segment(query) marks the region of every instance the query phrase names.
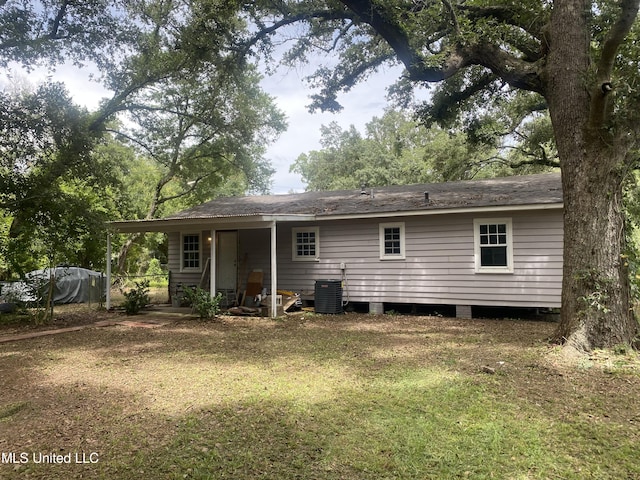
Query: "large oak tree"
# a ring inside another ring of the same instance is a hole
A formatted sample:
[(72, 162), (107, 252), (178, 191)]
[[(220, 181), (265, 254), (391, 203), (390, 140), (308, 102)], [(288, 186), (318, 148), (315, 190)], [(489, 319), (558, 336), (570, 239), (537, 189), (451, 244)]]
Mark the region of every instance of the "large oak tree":
[(272, 17), (247, 44), (251, 45), (267, 41), (279, 29), (301, 24), (294, 53), (297, 57), (317, 48), (332, 52), (336, 62), (318, 70), (311, 80), (319, 90), (311, 107), (338, 110), (337, 94), (364, 80), (369, 72), (387, 63), (400, 61), (406, 69), (405, 84), (438, 83), (432, 102), (424, 110), (433, 118), (459, 113), (469, 120), (507, 103), (526, 107), (519, 121), (527, 121), (536, 110), (549, 109), (563, 178), (565, 217), (564, 272), (561, 321), (557, 338), (580, 350), (634, 343), (639, 328), (631, 310), (626, 254), (623, 191), (631, 170), (635, 167), (640, 128), (637, 87), (639, 79), (637, 40), (639, 31), (637, 19), (639, 0), (601, 1), (581, 0), (525, 1), (499, 0), (337, 0), (297, 2), (266, 2)]

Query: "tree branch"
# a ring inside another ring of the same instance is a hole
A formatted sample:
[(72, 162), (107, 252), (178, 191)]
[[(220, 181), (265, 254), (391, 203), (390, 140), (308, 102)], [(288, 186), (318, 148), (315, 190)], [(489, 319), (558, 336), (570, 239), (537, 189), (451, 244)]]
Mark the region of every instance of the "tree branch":
[(486, 6), (481, 6), (464, 4), (457, 7), (462, 11), (466, 12), (467, 16), (472, 20), (491, 18), (520, 29), (542, 42), (544, 39), (544, 29), (549, 19), (542, 15), (535, 15), (532, 20), (530, 15), (528, 18), (528, 23), (523, 23), (519, 18), (518, 11), (511, 6), (500, 6), (496, 5)]
[(631, 29), (636, 18), (637, 18), (640, 5), (640, 0), (621, 0), (620, 4), (621, 8), (620, 15), (611, 29), (604, 43), (601, 55), (597, 65), (598, 81), (600, 82), (610, 81), (610, 78), (616, 58), (618, 50), (620, 46)]
[(255, 35), (248, 40), (240, 45), (240, 53), (245, 56), (252, 47), (280, 29), (287, 26), (292, 25), (298, 22), (316, 19), (327, 21), (336, 20), (351, 20), (353, 16), (346, 12), (342, 12), (322, 10), (298, 13), (296, 14), (285, 14), (282, 19), (268, 26), (262, 26)]
[(150, 75), (138, 82), (133, 82), (119, 93), (113, 96), (97, 113), (90, 124), (89, 129), (93, 131), (98, 130), (103, 127), (104, 123), (114, 114), (124, 111), (129, 110), (129, 107), (124, 104), (125, 100), (131, 95), (156, 82), (158, 82), (170, 76), (170, 74), (162, 74), (157, 76), (152, 76)]
[(513, 169), (517, 169), (528, 165), (535, 166), (542, 166), (554, 168), (560, 168), (559, 162), (549, 159), (545, 154), (543, 158), (539, 158), (530, 152), (525, 154), (533, 158), (530, 160), (523, 160), (516, 162), (511, 161), (499, 155), (496, 155), (476, 163), (478, 170), (472, 175), (474, 176), (484, 167), (491, 164), (501, 164)]
[(354, 25), (354, 21), (350, 21), (344, 28), (340, 29), (339, 33), (334, 40), (330, 48), (324, 51), (327, 53), (331, 52), (335, 50), (339, 42), (348, 32)]
[(53, 21), (50, 33), (47, 36), (47, 38), (52, 40), (59, 39), (58, 32), (60, 25), (66, 14), (66, 12), (69, 2), (65, 0), (60, 7), (56, 16)]
[(187, 182), (189, 187), (181, 192), (171, 196), (165, 197), (159, 197), (157, 201), (157, 206), (165, 203), (169, 201), (183, 197), (193, 192), (197, 187), (197, 185), (205, 179), (219, 172), (220, 169), (217, 169), (200, 176), (191, 182)]
[(342, 108), (336, 100), (336, 93), (342, 89), (349, 90), (344, 87), (350, 87), (357, 82), (358, 78), (369, 70), (377, 67), (389, 59), (393, 58), (393, 55), (383, 55), (373, 58), (368, 61), (348, 66), (354, 67), (351, 71), (347, 71), (340, 69), (335, 69), (334, 74), (320, 95), (312, 95), (312, 102), (308, 107), (312, 112), (318, 109), (322, 111), (338, 111)]
[(139, 146), (146, 151), (149, 155), (153, 157), (153, 152), (151, 148), (145, 143), (121, 131), (109, 128), (106, 128), (105, 131), (106, 132), (112, 133), (118, 136), (122, 137), (131, 142)]
[(464, 55), (468, 57), (468, 63), (483, 66), (490, 69), (493, 73), (513, 87), (542, 94), (544, 93), (543, 85), (538, 71), (539, 67), (536, 63), (531, 63), (520, 59), (508, 53), (496, 45), (485, 43), (480, 43), (469, 48), (469, 52)]
[(614, 88), (611, 82), (611, 76), (619, 48), (623, 41), (630, 31), (638, 15), (640, 4), (640, 0), (621, 0), (620, 5), (621, 11), (616, 21), (611, 28), (604, 42), (600, 56), (597, 64), (596, 85), (592, 87), (589, 123), (592, 128), (597, 129), (601, 128), (604, 124), (608, 109), (612, 102), (610, 91)]
[(452, 22), (456, 33), (458, 35), (461, 33), (459, 23), (453, 6), (449, 0), (441, 0), (443, 4), (449, 13)]
[(434, 122), (438, 123), (442, 123), (446, 122), (456, 115), (455, 110), (460, 104), (490, 86), (496, 79), (495, 75), (487, 73), (465, 88), (451, 92), (441, 92), (433, 97), (428, 108), (421, 109), (419, 114), (423, 119), (423, 121), (427, 126)]
[(508, 53), (496, 45), (484, 42), (469, 46), (462, 46), (452, 47), (446, 55), (446, 59), (438, 67), (428, 66), (419, 52), (412, 46), (407, 33), (399, 24), (391, 20), (369, 1), (365, 0), (341, 0), (341, 2), (357, 14), (362, 21), (370, 25), (379, 35), (383, 37), (395, 52), (398, 58), (405, 66), (412, 80), (419, 81), (435, 82), (445, 80), (464, 68), (471, 65), (480, 65), (485, 67), (514, 87), (536, 92), (543, 93), (543, 86), (535, 63), (527, 62)]
[(427, 67), (422, 57), (411, 45), (408, 34), (401, 26), (384, 16), (369, 0), (341, 0), (341, 2), (356, 14), (360, 20), (370, 25), (389, 45), (394, 51), (409, 73), (410, 79), (432, 82), (441, 81), (451, 76), (466, 65), (463, 58), (453, 53), (442, 67)]

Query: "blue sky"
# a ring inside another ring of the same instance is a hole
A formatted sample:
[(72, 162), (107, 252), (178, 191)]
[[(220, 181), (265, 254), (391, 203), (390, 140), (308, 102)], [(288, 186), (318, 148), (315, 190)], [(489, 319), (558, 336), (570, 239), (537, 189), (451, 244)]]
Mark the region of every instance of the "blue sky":
[(262, 82), (263, 89), (274, 97), (278, 106), (287, 115), (289, 127), (276, 143), (271, 146), (267, 154), (277, 172), (274, 176), (272, 192), (277, 194), (305, 190), (300, 175), (289, 173), (289, 167), (301, 153), (320, 148), (320, 127), (334, 121), (345, 129), (353, 124), (359, 131), (364, 131), (364, 126), (375, 116), (381, 116), (387, 105), (386, 96), (386, 88), (396, 81), (402, 71), (398, 67), (372, 76), (366, 82), (358, 85), (346, 94), (341, 95), (338, 99), (344, 108), (340, 113), (309, 113), (306, 106), (311, 102), (309, 95), (313, 93), (303, 82), (304, 74), (293, 71), (281, 71), (270, 77), (265, 77)]

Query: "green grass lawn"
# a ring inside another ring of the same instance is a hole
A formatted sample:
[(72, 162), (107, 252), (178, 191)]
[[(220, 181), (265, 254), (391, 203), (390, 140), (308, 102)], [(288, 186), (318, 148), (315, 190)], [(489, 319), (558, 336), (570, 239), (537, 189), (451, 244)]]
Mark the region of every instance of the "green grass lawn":
[(0, 464), (0, 478), (209, 479), (548, 479), (639, 479), (640, 372), (635, 354), (607, 356), (602, 352), (571, 366), (558, 362), (557, 350), (545, 343), (555, 325), (543, 322), (503, 320), (466, 320), (420, 317), (354, 315), (330, 317), (307, 315), (287, 320), (229, 319), (215, 324), (183, 319), (155, 329), (119, 327), (95, 329), (0, 345), (0, 452), (93, 454), (94, 464)]

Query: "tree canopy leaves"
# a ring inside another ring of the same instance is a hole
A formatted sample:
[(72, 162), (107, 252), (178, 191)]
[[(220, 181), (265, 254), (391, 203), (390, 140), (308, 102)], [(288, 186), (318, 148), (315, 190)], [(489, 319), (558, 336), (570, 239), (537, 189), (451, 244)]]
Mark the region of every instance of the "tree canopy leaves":
[(78, 177), (90, 173), (89, 158), (91, 147), (100, 139), (87, 130), (89, 113), (73, 104), (64, 86), (60, 84), (43, 84), (35, 92), (23, 92), (15, 94), (0, 92), (0, 208), (16, 211), (35, 208), (40, 200), (48, 196), (47, 190), (55, 187), (57, 178), (64, 172), (71, 172)]
[[(284, 117), (260, 89), (256, 70), (229, 47), (245, 26), (235, 2), (183, 1), (89, 1), (49, 0), (25, 2), (9, 0), (0, 3), (0, 65), (6, 66), (15, 61), (29, 68), (39, 65), (53, 66), (66, 62), (94, 65), (106, 87), (115, 92), (93, 113), (73, 105), (67, 91), (59, 84), (43, 84), (34, 91), (16, 95), (0, 92), (0, 210), (10, 224), (4, 253), (13, 255), (20, 270), (44, 257), (54, 258), (41, 249), (55, 247), (56, 260), (86, 264), (104, 257), (83, 242), (90, 237), (104, 248), (104, 223), (106, 219), (155, 216), (160, 206), (185, 207), (216, 195), (222, 187), (234, 193), (269, 190), (272, 168), (264, 157), (265, 147), (284, 129)], [(137, 170), (136, 163), (147, 165), (141, 183), (154, 182), (153, 188), (132, 184), (126, 176), (113, 171)], [(129, 195), (125, 188), (135, 188), (138, 195), (147, 191), (146, 207), (141, 210), (135, 195)], [(119, 148), (109, 136), (115, 135), (136, 148), (129, 150)], [(23, 260), (12, 245), (23, 244)], [(104, 162), (122, 162), (102, 170)], [(125, 122), (114, 122), (115, 117), (127, 115)], [(74, 241), (57, 242), (57, 235)]]
[[(352, 127), (344, 131), (336, 122), (322, 127), (321, 150), (308, 152), (299, 156), (291, 167), (291, 171), (299, 173), (307, 184), (307, 189), (316, 191), (392, 185), (439, 182), (539, 172), (556, 164), (545, 164), (529, 159), (530, 154), (537, 159), (540, 153), (535, 150), (544, 147), (540, 143), (549, 139), (544, 135), (540, 138), (523, 133), (518, 143), (506, 148), (496, 142), (495, 124), (489, 122), (465, 133), (461, 132), (450, 132), (434, 125), (429, 127), (412, 118), (411, 114), (401, 111), (387, 110), (382, 117), (372, 119), (365, 127), (364, 135)], [(531, 132), (545, 129), (531, 122)], [(542, 117), (539, 122), (548, 125)]]
[(29, 68), (41, 64), (54, 65), (70, 61), (80, 64), (90, 60), (102, 64), (116, 53), (120, 54), (120, 47), (134, 41), (137, 35), (137, 28), (128, 6), (133, 2), (105, 0), (87, 0), (83, 1), (63, 0), (38, 0), (34, 1), (4, 0), (0, 4), (0, 66), (5, 67), (11, 62), (16, 62)]

